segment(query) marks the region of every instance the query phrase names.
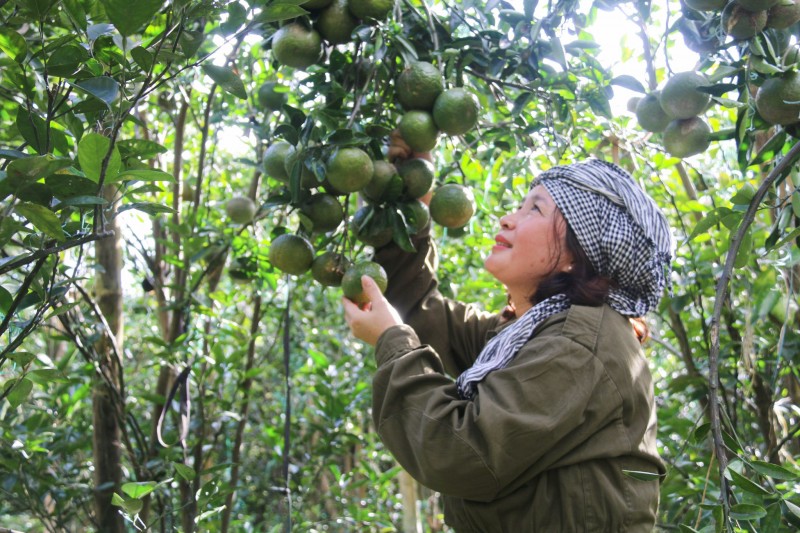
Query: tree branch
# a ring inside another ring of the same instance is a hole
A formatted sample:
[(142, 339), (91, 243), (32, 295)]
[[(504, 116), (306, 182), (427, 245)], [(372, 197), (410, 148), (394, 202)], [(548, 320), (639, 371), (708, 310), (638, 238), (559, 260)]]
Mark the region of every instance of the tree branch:
[[(102, 233), (86, 235), (80, 238), (60, 244), (60, 245), (38, 250), (30, 255), (11, 261), (0, 267), (0, 275), (4, 274), (8, 272), (31, 263), (52, 254), (56, 253), (101, 239), (115, 235), (113, 231), (100, 232)], [(48, 244), (55, 242), (56, 241), (49, 241)]]
[(723, 523), (728, 523), (730, 510), (728, 498), (729, 486), (724, 474), (727, 468), (726, 449), (723, 439), (720, 418), (720, 406), (718, 394), (719, 384), (720, 321), (728, 291), (728, 286), (739, 250), (745, 235), (753, 221), (761, 203), (769, 190), (786, 172), (790, 171), (791, 166), (800, 155), (800, 141), (786, 153), (760, 185), (743, 217), (740, 225), (732, 240), (726, 258), (725, 265), (717, 284), (715, 303), (711, 321), (711, 345), (709, 355), (709, 402), (713, 442), (719, 466), (720, 480), (720, 496), (723, 506)]

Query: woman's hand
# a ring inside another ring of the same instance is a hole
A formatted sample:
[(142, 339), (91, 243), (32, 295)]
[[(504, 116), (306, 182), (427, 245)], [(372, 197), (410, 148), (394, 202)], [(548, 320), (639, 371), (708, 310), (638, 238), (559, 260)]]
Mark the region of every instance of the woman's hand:
[(385, 330), (393, 326), (404, 324), (399, 315), (382, 294), (372, 278), (366, 275), (361, 278), (363, 291), (370, 300), (362, 308), (347, 298), (343, 298), (345, 319), (354, 336), (373, 346), (377, 343), (378, 339)]
[(433, 163), (431, 152), (414, 152), (405, 141), (399, 131), (396, 129), (390, 133), (389, 140), (389, 145), (387, 155), (388, 162), (399, 164), (406, 160), (414, 158), (421, 158)]

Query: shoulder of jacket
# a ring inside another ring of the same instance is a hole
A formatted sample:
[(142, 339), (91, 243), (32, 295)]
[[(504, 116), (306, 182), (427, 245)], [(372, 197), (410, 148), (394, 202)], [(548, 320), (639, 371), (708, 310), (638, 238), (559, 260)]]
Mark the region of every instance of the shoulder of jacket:
[(628, 320), (607, 305), (595, 306), (572, 305), (567, 312), (559, 316), (560, 320), (555, 321), (552, 326), (560, 326), (558, 334), (569, 339), (593, 352), (595, 351), (600, 337), (607, 335), (615, 335), (622, 331), (625, 327), (629, 327)]

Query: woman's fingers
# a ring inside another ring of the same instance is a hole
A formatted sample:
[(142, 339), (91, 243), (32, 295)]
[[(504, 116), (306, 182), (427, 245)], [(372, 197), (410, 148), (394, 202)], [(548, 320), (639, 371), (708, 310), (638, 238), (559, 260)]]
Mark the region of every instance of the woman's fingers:
[(378, 339), (386, 329), (403, 323), (397, 312), (383, 296), (377, 284), (368, 276), (363, 276), (362, 281), (362, 287), (370, 301), (360, 307), (355, 303), (343, 297), (345, 320), (354, 336), (372, 345), (376, 344)]

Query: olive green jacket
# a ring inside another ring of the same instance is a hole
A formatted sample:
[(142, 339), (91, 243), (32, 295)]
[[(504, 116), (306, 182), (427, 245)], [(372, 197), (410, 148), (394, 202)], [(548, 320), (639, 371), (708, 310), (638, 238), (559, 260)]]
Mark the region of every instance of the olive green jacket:
[(459, 532), (532, 532), (555, 533), (582, 532), (652, 532), (659, 498), (659, 481), (642, 481), (624, 473), (630, 471), (663, 474), (665, 470), (656, 450), (656, 425), (651, 375), (629, 321), (609, 307), (575, 306), (546, 320), (507, 367), (490, 373), (478, 386), (474, 401), (460, 399), (453, 378), (471, 366), (488, 339), (506, 326), (500, 317), (442, 297), (437, 289), (435, 249), (427, 238), (416, 240), (418, 254), (408, 254), (391, 245), (378, 251), (376, 258), (390, 274), (387, 295), (408, 324), (389, 328), (379, 339), (376, 348), (378, 368), (373, 380), (373, 417), (382, 441), (406, 470), (422, 484), (443, 494), (446, 522)]

